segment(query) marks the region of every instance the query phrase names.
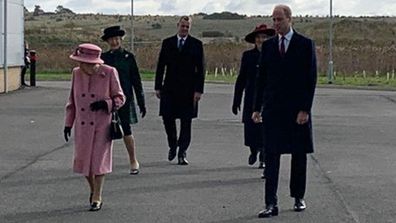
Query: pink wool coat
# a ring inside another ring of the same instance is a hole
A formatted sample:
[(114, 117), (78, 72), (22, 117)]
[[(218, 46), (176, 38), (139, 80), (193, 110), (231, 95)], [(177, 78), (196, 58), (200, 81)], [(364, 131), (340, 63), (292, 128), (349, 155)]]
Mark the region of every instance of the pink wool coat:
[[(84, 176), (105, 174), (112, 171), (112, 141), (110, 137), (109, 127), (111, 122), (111, 112), (112, 108), (119, 109), (125, 102), (125, 97), (122, 91), (116, 69), (106, 65), (100, 65), (98, 72), (92, 75), (88, 75), (82, 72), (79, 67), (74, 68), (72, 74), (72, 84), (69, 99), (66, 105), (65, 127), (74, 127), (75, 144), (73, 168), (74, 172), (83, 174)], [(99, 100), (106, 100), (108, 107), (107, 111), (100, 110), (94, 112), (90, 110), (90, 104)]]

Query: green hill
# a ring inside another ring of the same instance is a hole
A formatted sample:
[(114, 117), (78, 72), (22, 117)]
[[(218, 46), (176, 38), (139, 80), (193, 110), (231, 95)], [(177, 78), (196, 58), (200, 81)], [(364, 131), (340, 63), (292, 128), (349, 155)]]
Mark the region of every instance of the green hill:
[[(40, 58), (38, 69), (42, 71), (69, 71), (73, 64), (68, 60), (68, 56), (79, 43), (86, 42), (93, 42), (106, 49), (106, 44), (99, 40), (104, 28), (111, 25), (121, 25), (129, 34), (130, 24), (130, 17), (121, 15), (81, 14), (45, 14), (37, 16), (27, 13), (25, 17), (25, 36), (31, 48), (37, 50)], [(337, 73), (351, 75), (365, 71), (368, 75), (377, 73), (384, 74), (395, 69), (396, 49), (396, 17), (336, 17), (334, 21), (334, 55), (335, 69)], [(206, 14), (193, 15), (192, 34), (203, 40), (205, 44), (205, 53), (208, 71), (213, 73), (216, 69), (238, 70), (241, 53), (253, 46), (243, 41), (244, 36), (252, 30), (256, 24), (262, 23), (271, 24), (271, 18), (267, 16), (240, 17), (236, 19), (205, 19)], [(144, 70), (154, 71), (161, 41), (165, 37), (175, 34), (178, 16), (149, 16), (138, 16), (134, 17), (135, 35), (135, 51), (139, 65)], [(327, 67), (329, 18), (319, 17), (300, 16), (293, 18), (293, 27), (299, 32), (315, 40), (317, 48), (319, 71), (325, 74)], [(216, 33), (224, 37), (212, 38), (208, 37), (202, 38), (203, 33)], [(128, 34), (124, 40), (125, 47), (130, 45), (130, 38)]]

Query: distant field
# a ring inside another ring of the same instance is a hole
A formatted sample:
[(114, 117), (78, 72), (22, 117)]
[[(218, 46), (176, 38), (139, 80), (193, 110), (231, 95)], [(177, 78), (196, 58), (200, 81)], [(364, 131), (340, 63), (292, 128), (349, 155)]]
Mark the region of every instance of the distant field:
[[(33, 16), (28, 14), (25, 18), (25, 35), (31, 49), (37, 50), (39, 57), (38, 72), (62, 72), (70, 70), (74, 65), (67, 57), (80, 42), (93, 42), (106, 49), (106, 44), (100, 40), (103, 28), (112, 25), (121, 25), (129, 31), (130, 23), (129, 17), (117, 15), (49, 15)], [(369, 76), (378, 73), (382, 75), (395, 70), (396, 60), (396, 17), (352, 18), (336, 17), (334, 25), (334, 61), (337, 74), (350, 76), (356, 73), (365, 73)], [(271, 25), (270, 17), (266, 16), (262, 17), (249, 17), (237, 20), (206, 20), (201, 16), (193, 16), (192, 34), (204, 41), (206, 65), (207, 70), (211, 73), (223, 69), (226, 73), (238, 71), (242, 52), (253, 47), (243, 41), (244, 36), (253, 29), (256, 24), (264, 22)], [(136, 48), (135, 52), (140, 69), (151, 71), (155, 70), (156, 63), (159, 51), (161, 40), (166, 37), (175, 34), (178, 16), (138, 16), (134, 19)], [(319, 69), (320, 73), (326, 73), (328, 57), (328, 30), (329, 24), (327, 18), (303, 16), (295, 17), (293, 26), (297, 31), (314, 39), (316, 43)], [(216, 31), (225, 35), (221, 38), (202, 38), (203, 33), (208, 31)], [(129, 46), (129, 35), (124, 40), (125, 46)]]

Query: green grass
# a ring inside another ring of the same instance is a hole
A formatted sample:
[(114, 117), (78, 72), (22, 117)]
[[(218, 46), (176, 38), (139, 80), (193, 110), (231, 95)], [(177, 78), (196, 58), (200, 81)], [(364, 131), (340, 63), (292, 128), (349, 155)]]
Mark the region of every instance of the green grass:
[[(396, 90), (396, 79), (390, 76), (389, 80), (384, 76), (373, 77), (353, 76), (346, 76), (344, 77), (337, 77), (332, 81), (331, 86), (352, 87), (361, 87), (377, 89), (383, 89)], [(38, 73), (36, 79), (39, 81), (68, 81), (72, 78), (70, 73), (65, 73), (47, 72), (45, 73)], [(206, 82), (215, 83), (220, 83), (231, 84), (235, 83), (236, 76), (232, 76), (228, 75), (222, 76), (221, 74), (216, 76), (214, 74), (210, 74), (206, 76)], [(140, 73), (143, 81), (153, 81), (155, 76), (154, 72), (144, 71)], [(330, 86), (330, 85), (326, 76), (319, 76), (318, 81), (318, 86)]]
[[(396, 90), (396, 79), (391, 77), (390, 76), (388, 80), (387, 77), (382, 76), (374, 77), (352, 76), (349, 76), (345, 77), (337, 77), (332, 81), (331, 85), (337, 86), (354, 87), (363, 87), (377, 89), (383, 89)], [(329, 85), (327, 77), (321, 75), (318, 79), (318, 84), (321, 85)]]
[[(71, 79), (71, 73), (57, 72), (42, 72), (44, 73), (40, 73), (36, 74), (36, 80), (39, 81), (70, 81)], [(142, 72), (141, 74), (143, 82), (144, 81), (149, 81), (154, 80), (154, 73), (152, 72)], [(27, 75), (28, 76), (27, 79), (31, 78)]]

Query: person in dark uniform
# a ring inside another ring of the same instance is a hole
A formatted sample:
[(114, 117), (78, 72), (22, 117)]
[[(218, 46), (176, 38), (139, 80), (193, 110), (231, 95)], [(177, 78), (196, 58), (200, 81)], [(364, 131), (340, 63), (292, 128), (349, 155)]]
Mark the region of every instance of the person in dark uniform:
[(255, 88), (256, 82), (256, 78), (258, 74), (258, 64), (263, 42), (275, 35), (275, 30), (271, 28), (267, 28), (266, 24), (261, 24), (256, 26), (254, 31), (250, 33), (245, 37), (245, 41), (256, 45), (253, 49), (245, 51), (243, 54), (241, 62), (240, 71), (235, 84), (234, 95), (232, 109), (233, 114), (237, 115), (240, 110), (243, 92), (244, 92), (244, 103), (243, 108), (242, 121), (244, 124), (244, 144), (249, 147), (251, 152), (248, 161), (249, 165), (253, 165), (257, 160), (257, 156), (259, 153), (259, 168), (264, 168), (264, 160), (265, 154), (263, 142), (263, 127), (262, 123), (254, 123), (251, 117), (253, 110)]
[(139, 163), (136, 157), (135, 140), (131, 128), (131, 124), (134, 124), (138, 122), (136, 110), (134, 92), (135, 92), (137, 103), (139, 107), (142, 119), (146, 115), (146, 111), (144, 93), (142, 85), (141, 78), (135, 58), (133, 54), (122, 48), (122, 38), (125, 34), (125, 31), (120, 28), (120, 26), (112, 26), (104, 29), (104, 34), (101, 38), (102, 40), (107, 42), (111, 50), (103, 53), (101, 57), (104, 61), (105, 64), (115, 67), (118, 72), (121, 86), (126, 97), (126, 103), (118, 111), (124, 133), (124, 137), (123, 140), (128, 152), (130, 161), (130, 174), (139, 174)]
[(292, 21), (292, 11), (287, 5), (277, 5), (272, 12), (273, 26), (278, 35), (266, 41), (263, 45), (259, 76), (257, 82), (257, 92), (254, 111), (251, 118), (257, 123), (262, 122), (264, 126), (264, 139), (266, 152), (265, 185), (265, 209), (258, 214), (260, 218), (269, 217), (278, 215), (277, 192), (279, 177), (280, 159), (282, 154), (291, 154), (290, 196), (294, 198), (294, 211), (302, 211), (306, 209), (306, 204), (304, 199), (306, 187), (307, 153), (312, 153), (314, 149), (312, 131), (312, 115), (311, 111), (317, 79), (317, 70), (315, 46), (312, 40), (298, 33), (291, 27)]
[[(155, 87), (156, 95), (160, 100), (160, 116), (162, 116), (167, 136), (169, 149), (168, 160), (171, 161), (178, 155), (178, 165), (189, 165), (186, 156), (186, 152), (189, 146), (191, 139), (191, 125), (192, 119), (197, 117), (198, 111), (198, 103), (203, 92), (204, 84), (204, 60), (203, 45), (201, 41), (189, 35), (191, 24), (191, 18), (187, 16), (182, 16), (177, 23), (178, 34), (163, 40), (161, 50), (159, 56), (155, 80)], [(176, 119), (180, 119), (180, 134), (177, 138)], [(177, 147), (179, 147), (179, 151), (177, 153)]]
[(28, 42), (25, 41), (24, 44), (24, 66), (22, 66), (21, 73), (21, 85), (24, 86), (28, 86), (25, 81), (25, 77), (27, 69), (29, 68), (30, 62), (29, 53), (29, 49)]

